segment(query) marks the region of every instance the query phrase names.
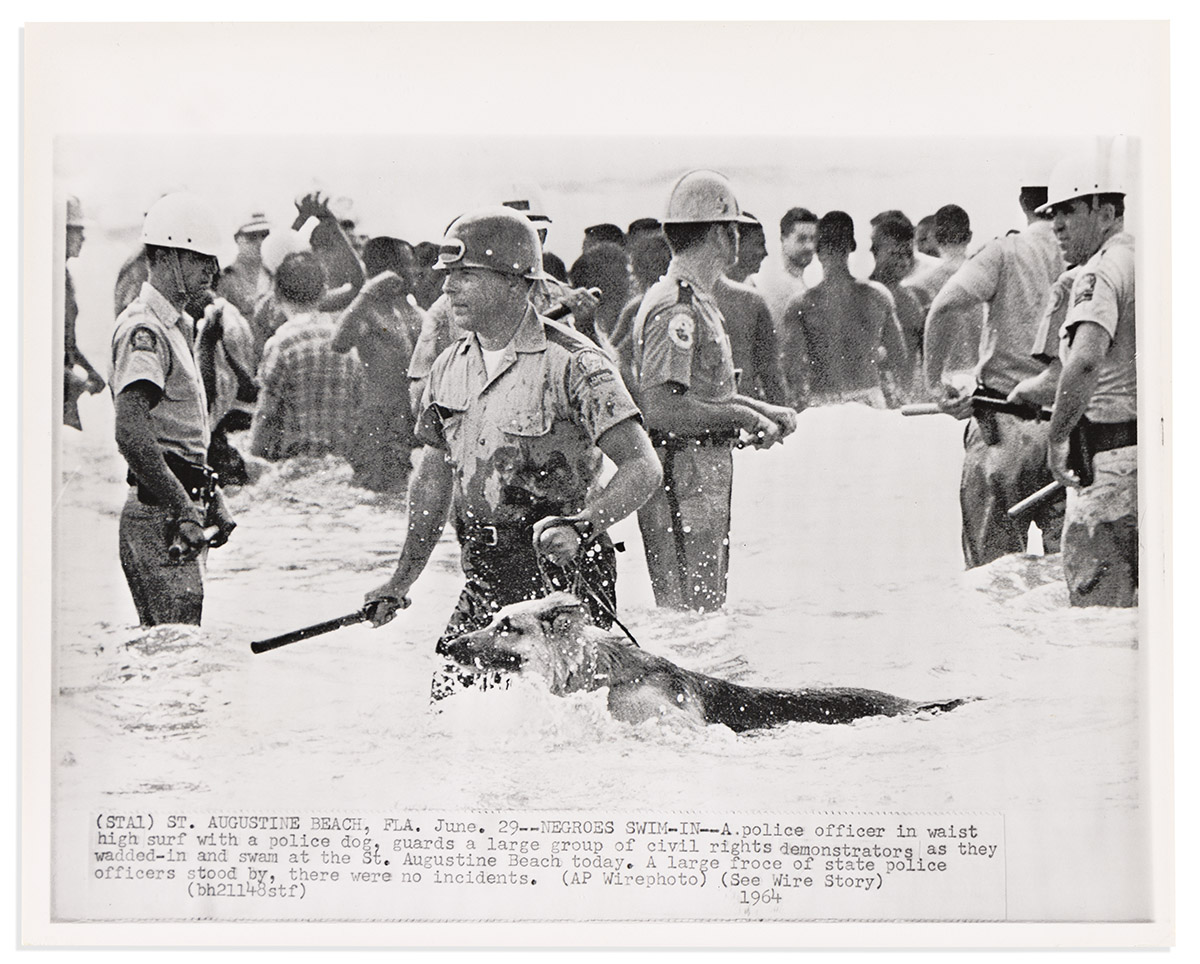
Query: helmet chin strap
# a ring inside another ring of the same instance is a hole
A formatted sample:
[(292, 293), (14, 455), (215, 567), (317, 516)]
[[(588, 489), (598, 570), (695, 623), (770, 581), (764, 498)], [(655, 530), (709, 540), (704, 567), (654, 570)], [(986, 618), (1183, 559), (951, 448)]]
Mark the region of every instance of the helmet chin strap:
[(184, 281), (179, 255), (179, 250), (173, 247), (172, 252), (173, 257), (172, 262), (173, 271), (177, 288), (180, 295), (186, 298), (189, 293)]

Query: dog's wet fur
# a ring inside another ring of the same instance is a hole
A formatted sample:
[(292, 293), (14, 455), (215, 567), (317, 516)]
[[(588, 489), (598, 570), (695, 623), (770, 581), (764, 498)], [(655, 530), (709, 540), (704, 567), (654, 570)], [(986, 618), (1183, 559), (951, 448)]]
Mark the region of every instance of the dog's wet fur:
[(608, 687), (608, 707), (614, 718), (633, 723), (672, 712), (682, 712), (707, 723), (722, 724), (738, 732), (793, 722), (844, 723), (864, 717), (950, 711), (971, 699), (916, 702), (876, 691), (856, 688), (797, 689), (789, 690), (742, 686), (683, 668), (591, 623), (586, 607), (574, 596), (561, 592), (536, 600), (514, 604), (501, 609), (487, 626), (438, 645), (438, 651), (460, 665), (482, 673), (495, 670), (541, 677), (556, 696)]

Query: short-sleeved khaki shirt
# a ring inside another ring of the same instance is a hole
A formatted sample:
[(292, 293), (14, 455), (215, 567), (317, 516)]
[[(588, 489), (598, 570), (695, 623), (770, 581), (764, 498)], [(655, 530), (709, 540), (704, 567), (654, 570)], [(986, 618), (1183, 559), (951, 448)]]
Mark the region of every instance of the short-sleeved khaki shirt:
[(1038, 374), (1039, 368), (1028, 349), (1045, 312), (1053, 284), (1066, 267), (1052, 228), (1047, 221), (1034, 221), (1018, 234), (994, 239), (968, 259), (945, 286), (957, 286), (987, 306), (984, 340), (991, 350), (983, 354), (979, 377), (982, 384), (998, 392), (1007, 393), (1023, 379)]
[(118, 317), (112, 341), (112, 364), (109, 382), (114, 399), (128, 386), (138, 381), (148, 381), (160, 389), (162, 395), (149, 414), (157, 443), (164, 452), (172, 452), (195, 464), (205, 464), (210, 437), (207, 396), (194, 354), (192, 318), (176, 308), (148, 282), (144, 282), (138, 295)]
[(714, 299), (704, 291), (673, 262), (666, 275), (649, 289), (635, 318), (633, 334), (633, 368), (638, 390), (643, 391), (665, 383), (676, 383), (686, 388), (693, 397), (710, 402), (727, 402), (737, 394), (731, 344), (719, 309)]
[[(1063, 339), (1069, 339), (1072, 329), (1085, 321), (1100, 325), (1111, 338), (1110, 347), (1100, 366), (1099, 376), (1085, 414), (1094, 423), (1112, 423), (1137, 419), (1137, 407), (1134, 238), (1129, 234), (1122, 232), (1109, 238), (1077, 274), (1071, 292), (1070, 304), (1062, 328)], [(1069, 348), (1063, 347), (1063, 355), (1069, 358)]]
[(585, 337), (563, 325), (538, 316), (530, 306), (492, 378), (487, 377), (479, 339), (471, 332), (451, 344), (435, 361), (424, 394), (417, 429), (419, 440), (444, 450), (454, 470), (459, 517), (465, 522), (481, 524), (531, 524), (547, 514), (572, 514), (581, 510), (601, 470), (602, 454), (595, 444), (608, 429), (640, 414), (611, 360)]

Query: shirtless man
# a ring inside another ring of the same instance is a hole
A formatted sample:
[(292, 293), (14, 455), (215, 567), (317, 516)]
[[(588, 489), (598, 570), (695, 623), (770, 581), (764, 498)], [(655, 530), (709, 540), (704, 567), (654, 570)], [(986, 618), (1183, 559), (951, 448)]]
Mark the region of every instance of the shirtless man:
[(882, 285), (856, 280), (849, 271), (848, 257), (856, 249), (853, 220), (844, 212), (832, 211), (819, 220), (817, 231), (817, 251), (825, 271), (824, 280), (788, 306), (783, 331), (784, 374), (793, 395), (793, 405), (835, 404), (854, 401), (878, 408), (886, 407), (880, 368), (904, 380), (909, 367), (908, 354), (891, 297)]
[(780, 259), (767, 257), (757, 272), (746, 278), (746, 282), (760, 293), (768, 305), (777, 334), (781, 336), (784, 314), (789, 304), (809, 289), (803, 274), (811, 264), (816, 248), (817, 215), (805, 208), (795, 207), (786, 212), (780, 223)]

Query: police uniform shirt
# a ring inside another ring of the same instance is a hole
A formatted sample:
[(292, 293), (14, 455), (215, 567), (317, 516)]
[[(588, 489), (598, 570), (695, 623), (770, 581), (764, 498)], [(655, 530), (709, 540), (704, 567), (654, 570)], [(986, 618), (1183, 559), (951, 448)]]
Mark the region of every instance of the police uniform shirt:
[(165, 452), (172, 452), (195, 464), (204, 464), (210, 439), (205, 389), (193, 354), (192, 319), (177, 309), (148, 282), (143, 282), (138, 296), (118, 317), (112, 343), (112, 367), (109, 381), (114, 400), (127, 385), (146, 380), (161, 390), (161, 396), (149, 413), (157, 444)]
[(969, 258), (947, 283), (947, 287), (957, 286), (988, 307), (985, 338), (995, 338), (980, 371), (980, 379), (988, 388), (1006, 394), (1019, 382), (1038, 373), (1039, 369), (1028, 350), (1037, 324), (1044, 314), (1052, 285), (1065, 267), (1059, 246), (1048, 221), (1035, 221), (1018, 234), (994, 239)]
[(1031, 356), (1041, 364), (1048, 365), (1060, 357), (1060, 331), (1070, 305), (1070, 297), (1075, 278), (1081, 269), (1078, 265), (1063, 272), (1052, 286), (1048, 304), (1034, 338)]
[(713, 298), (673, 262), (666, 275), (648, 290), (634, 323), (634, 374), (639, 391), (644, 392), (660, 384), (673, 383), (683, 386), (693, 396), (703, 401), (720, 403), (731, 400), (736, 394), (731, 344), (720, 312)]
[(601, 470), (602, 454), (595, 444), (608, 429), (640, 414), (611, 361), (594, 344), (570, 328), (541, 317), (530, 306), (494, 373), (489, 378), (477, 336), (470, 332), (450, 345), (436, 360), (426, 386), (416, 432), (421, 442), (445, 450), (455, 474), (458, 511), (463, 521), (481, 524), (530, 524), (547, 511), (571, 514), (581, 509)]
[[(1072, 328), (1086, 321), (1100, 325), (1112, 339), (1109, 349), (1101, 363), (1098, 380), (1085, 413), (1092, 422), (1111, 423), (1134, 420), (1137, 415), (1136, 403), (1134, 241), (1132, 235), (1122, 232), (1111, 236), (1079, 271), (1072, 287), (1070, 303), (1061, 331), (1062, 338), (1069, 339), (1073, 334)], [(1063, 351), (1069, 358), (1069, 348)]]

